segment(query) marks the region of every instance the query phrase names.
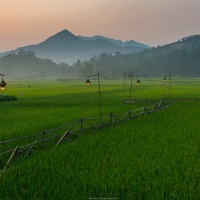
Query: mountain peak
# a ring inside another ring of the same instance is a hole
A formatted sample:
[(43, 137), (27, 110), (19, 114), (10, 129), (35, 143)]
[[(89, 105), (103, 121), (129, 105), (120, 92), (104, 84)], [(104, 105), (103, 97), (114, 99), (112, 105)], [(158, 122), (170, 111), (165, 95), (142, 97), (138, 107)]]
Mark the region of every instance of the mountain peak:
[(68, 30), (65, 29), (61, 31), (52, 36), (51, 36), (46, 40), (42, 43), (48, 44), (47, 43), (55, 45), (66, 45), (67, 43), (71, 43), (71, 42), (79, 40), (75, 35), (68, 31)]
[(61, 32), (59, 32), (53, 36), (51, 37), (57, 37), (61, 38), (65, 37), (63, 38), (68, 37), (76, 37), (76, 36), (66, 29), (62, 30)]

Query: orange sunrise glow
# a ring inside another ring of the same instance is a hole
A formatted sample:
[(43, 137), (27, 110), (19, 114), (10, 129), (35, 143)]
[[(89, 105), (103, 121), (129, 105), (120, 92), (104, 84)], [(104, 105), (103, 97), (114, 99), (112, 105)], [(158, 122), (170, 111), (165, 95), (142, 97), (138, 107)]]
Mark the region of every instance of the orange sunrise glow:
[(133, 40), (147, 44), (151, 46), (163, 45), (168, 43), (173, 42), (186, 36), (200, 33), (200, 28), (198, 25), (198, 21), (200, 18), (200, 11), (199, 13), (200, 4), (200, 0), (174, 0), (176, 1), (156, 0), (97, 0), (73, 0), (75, 1), (67, 0), (38, 0), (30, 1), (20, 0), (16, 1), (12, 0), (0, 1), (0, 6), (1, 10), (0, 15), (0, 22), (1, 26), (0, 37), (0, 52), (11, 50), (21, 46), (39, 43), (58, 32), (64, 29), (71, 31), (75, 35), (89, 36), (100, 35), (114, 39), (127, 40)]

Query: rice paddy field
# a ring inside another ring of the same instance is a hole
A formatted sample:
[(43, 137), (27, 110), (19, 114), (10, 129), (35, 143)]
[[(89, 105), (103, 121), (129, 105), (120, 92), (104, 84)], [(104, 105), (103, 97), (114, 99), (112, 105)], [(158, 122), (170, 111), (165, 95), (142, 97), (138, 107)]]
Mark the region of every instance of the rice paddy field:
[[(178, 101), (166, 108), (112, 127), (104, 127), (92, 133), (82, 134), (72, 142), (63, 142), (57, 147), (44, 150), (38, 150), (32, 155), (18, 161), (12, 160), (7, 168), (0, 178), (0, 199), (62, 199), (70, 200), (103, 199), (192, 199), (200, 200), (200, 132), (199, 125), (200, 101), (192, 98), (200, 98), (200, 78), (180, 78), (174, 77), (169, 87), (168, 83), (164, 86), (163, 80), (156, 78), (142, 80), (139, 86), (133, 82), (131, 93), (131, 99), (152, 99), (156, 101), (162, 98), (188, 98)], [(0, 142), (14, 138), (35, 134), (61, 126), (81, 118), (99, 117), (99, 97), (97, 80), (93, 79), (89, 87), (85, 87), (85, 80), (71, 81), (31, 81), (7, 82), (7, 89), (4, 94), (17, 96), (17, 101), (0, 102), (0, 116), (1, 120), (0, 129)], [(126, 79), (124, 86), (124, 80), (109, 81), (101, 79), (102, 116), (111, 113), (120, 113), (146, 106), (147, 102), (141, 101), (126, 105), (123, 100), (130, 98), (130, 80)], [(0, 155), (0, 165), (2, 170), (7, 160)]]

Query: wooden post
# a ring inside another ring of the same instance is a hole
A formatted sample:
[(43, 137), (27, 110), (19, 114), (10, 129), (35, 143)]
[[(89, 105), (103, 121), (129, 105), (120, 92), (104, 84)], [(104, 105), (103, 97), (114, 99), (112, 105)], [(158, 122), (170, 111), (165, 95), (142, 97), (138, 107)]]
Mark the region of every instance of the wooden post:
[(45, 131), (42, 133), (43, 143), (43, 150), (44, 150), (46, 146), (45, 143), (45, 136), (46, 132)]
[(112, 118), (110, 118), (112, 126), (113, 126), (113, 113), (111, 113), (110, 116)]
[(80, 119), (81, 125), (80, 123), (81, 135), (83, 132), (83, 118)]
[(131, 118), (131, 111), (129, 109), (129, 114), (128, 112), (129, 115), (130, 120)]
[(15, 152), (15, 158), (17, 162), (18, 160), (18, 147)]
[(146, 108), (144, 106), (142, 112), (141, 110), (140, 117), (141, 115), (146, 113)]

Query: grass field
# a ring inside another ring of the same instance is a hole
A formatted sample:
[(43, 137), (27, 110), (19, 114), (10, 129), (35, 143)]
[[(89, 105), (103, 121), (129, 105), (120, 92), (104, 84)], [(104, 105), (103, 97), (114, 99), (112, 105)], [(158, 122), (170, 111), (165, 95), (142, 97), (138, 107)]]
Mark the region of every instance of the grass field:
[[(40, 150), (32, 156), (19, 163), (12, 163), (0, 179), (0, 199), (107, 199), (200, 199), (200, 139), (199, 122), (200, 102), (191, 100), (179, 101), (167, 108), (134, 120), (112, 127), (99, 129), (95, 134), (83, 134), (71, 143), (63, 143), (58, 147), (44, 152)], [(99, 117), (99, 106), (98, 85), (96, 80), (92, 81), (90, 87), (85, 87), (85, 80), (82, 81), (66, 81), (14, 82), (8, 83), (6, 94), (16, 96), (19, 101), (7, 102), (0, 102), (1, 110), (0, 116), (1, 118), (0, 141), (12, 138), (39, 133), (85, 117)], [(122, 99), (130, 97), (130, 81), (126, 80), (125, 91), (123, 79), (116, 81), (101, 81), (102, 107), (102, 114), (119, 113), (138, 108), (143, 107), (144, 103), (132, 104), (124, 104)], [(133, 84), (132, 91), (132, 98), (151, 98), (158, 99), (169, 96), (169, 88), (167, 83), (164, 91), (164, 83), (158, 79), (143, 79), (140, 86)], [(200, 98), (200, 79), (174, 78), (170, 86), (170, 98)]]

